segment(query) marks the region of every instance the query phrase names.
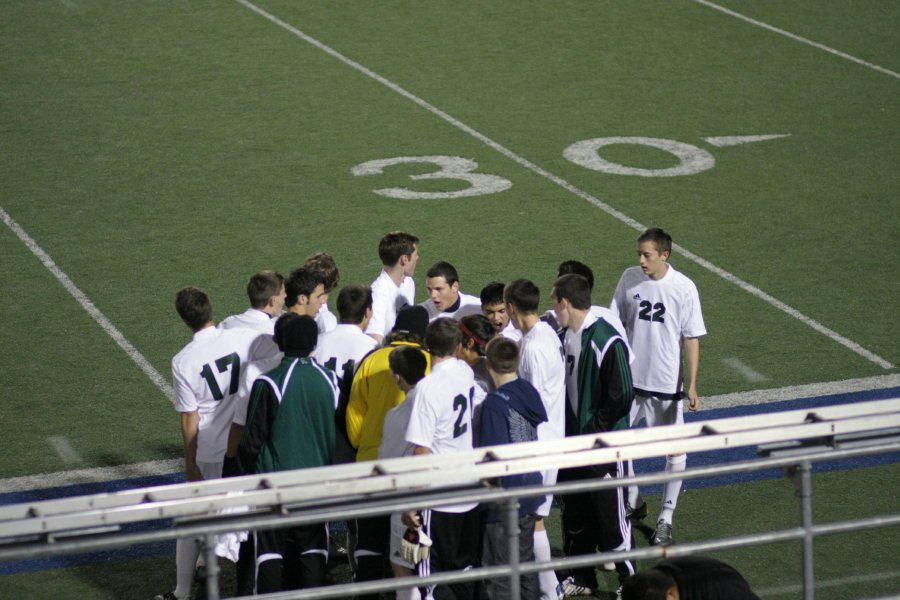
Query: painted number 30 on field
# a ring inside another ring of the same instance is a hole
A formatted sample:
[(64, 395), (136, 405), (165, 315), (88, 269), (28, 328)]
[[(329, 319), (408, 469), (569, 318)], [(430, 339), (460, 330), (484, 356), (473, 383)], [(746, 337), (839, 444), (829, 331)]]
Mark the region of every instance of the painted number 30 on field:
[[(692, 175), (711, 169), (715, 164), (715, 158), (709, 151), (692, 144), (667, 139), (644, 137), (601, 137), (576, 142), (563, 150), (563, 156), (568, 160), (587, 169), (610, 174), (649, 177), (670, 177)], [(512, 187), (512, 182), (501, 176), (476, 172), (478, 165), (474, 160), (444, 155), (410, 156), (372, 160), (355, 166), (351, 172), (358, 176), (380, 175), (384, 173), (385, 168), (403, 164), (431, 164), (439, 168), (435, 171), (408, 176), (414, 181), (429, 180), (456, 180), (468, 183), (467, 187), (450, 191), (418, 191), (403, 187), (381, 188), (373, 190), (377, 194), (388, 197), (402, 199), (449, 199), (485, 195), (503, 191)], [(646, 146), (667, 152), (679, 160), (676, 166), (659, 169), (638, 168), (611, 161), (601, 156), (600, 151), (603, 147), (620, 144)], [(713, 146), (720, 148), (786, 137), (791, 134), (718, 137), (708, 137), (703, 140)]]

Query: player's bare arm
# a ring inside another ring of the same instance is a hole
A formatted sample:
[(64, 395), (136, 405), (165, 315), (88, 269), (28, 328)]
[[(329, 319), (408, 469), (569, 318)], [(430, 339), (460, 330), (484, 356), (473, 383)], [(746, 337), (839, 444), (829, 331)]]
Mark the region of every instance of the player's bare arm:
[(184, 443), (185, 455), (185, 470), (187, 481), (202, 481), (203, 478), (199, 468), (196, 463), (197, 445), (200, 419), (198, 411), (182, 412), (181, 414), (182, 430)]
[(697, 411), (700, 407), (700, 399), (696, 387), (696, 383), (699, 367), (700, 343), (699, 338), (684, 338), (684, 348), (687, 361), (688, 382), (687, 389), (687, 395), (689, 402), (688, 408), (692, 411)]

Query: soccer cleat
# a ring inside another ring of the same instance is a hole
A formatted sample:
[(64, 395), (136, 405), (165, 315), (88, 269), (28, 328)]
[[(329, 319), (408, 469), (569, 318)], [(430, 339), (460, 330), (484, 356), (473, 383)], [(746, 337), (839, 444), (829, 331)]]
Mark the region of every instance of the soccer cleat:
[(633, 508), (630, 504), (626, 504), (626, 511), (625, 509), (626, 518), (630, 520), (642, 520), (647, 516), (648, 512), (647, 505), (645, 502), (641, 502), (641, 503), (637, 508)]
[(583, 596), (589, 596), (593, 595), (593, 590), (585, 586), (576, 583), (573, 577), (570, 576), (561, 582), (562, 591), (563, 593), (562, 597), (565, 598)]
[(665, 547), (673, 544), (672, 531), (672, 525), (661, 520), (657, 522), (657, 527), (652, 536), (650, 541), (652, 545)]
[(190, 600), (190, 596), (185, 596), (180, 598), (176, 596), (174, 590), (164, 593), (166, 594), (161, 594), (154, 596), (154, 600)]

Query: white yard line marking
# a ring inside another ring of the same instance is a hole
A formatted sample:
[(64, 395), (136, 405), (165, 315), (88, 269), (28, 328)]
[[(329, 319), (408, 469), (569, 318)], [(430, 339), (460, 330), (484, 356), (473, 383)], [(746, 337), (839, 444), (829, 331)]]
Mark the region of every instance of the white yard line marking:
[(0, 480), (0, 493), (18, 492), (52, 488), (79, 484), (100, 483), (125, 479), (165, 475), (169, 475), (183, 471), (184, 464), (182, 459), (163, 460), (108, 467), (63, 471), (56, 473), (33, 475)]
[[(47, 474), (32, 475), (0, 480), (0, 493), (18, 492), (81, 484), (95, 483), (159, 475), (169, 475), (182, 472), (184, 467), (183, 459), (173, 459), (90, 469), (72, 470)], [(798, 386), (706, 397), (702, 397), (702, 409), (707, 410), (747, 405), (759, 405), (780, 401), (900, 387), (900, 373), (869, 378)]]
[(718, 5), (707, 0), (693, 0), (698, 3), (754, 25), (784, 36), (795, 41), (805, 44), (887, 75), (895, 78), (900, 79), (900, 73), (891, 70), (858, 58), (846, 53), (779, 28)]
[(701, 397), (701, 410), (763, 404), (805, 398), (814, 398), (834, 395), (900, 387), (900, 374), (889, 374), (880, 376), (839, 381), (786, 387), (725, 394), (716, 396)]
[(78, 303), (125, 352), (161, 391), (170, 401), (174, 401), (174, 391), (171, 386), (149, 362), (55, 263), (52, 259), (5, 210), (0, 207), (0, 217), (3, 221), (55, 277)]
[[(234, 0), (247, 8), (313, 46), (385, 86), (478, 140), (514, 162), (541, 176), (590, 203), (623, 223), (641, 232), (647, 229), (644, 225), (570, 183), (526, 159), (398, 85), (335, 50), (247, 0)], [(759, 289), (676, 244), (675, 249), (685, 257), (753, 295), (806, 324), (822, 334), (885, 369), (893, 369), (891, 363)]]
[(745, 380), (751, 383), (761, 383), (769, 380), (768, 378), (753, 369), (738, 358), (731, 357), (723, 359), (723, 362), (729, 367), (745, 378)]
[(702, 138), (708, 143), (717, 147), (728, 147), (745, 144), (771, 140), (783, 138), (792, 136), (790, 134), (771, 134), (767, 135), (730, 136), (718, 136)]
[(83, 462), (81, 457), (71, 444), (71, 442), (64, 436), (50, 436), (47, 440), (57, 453), (64, 463), (71, 464)]

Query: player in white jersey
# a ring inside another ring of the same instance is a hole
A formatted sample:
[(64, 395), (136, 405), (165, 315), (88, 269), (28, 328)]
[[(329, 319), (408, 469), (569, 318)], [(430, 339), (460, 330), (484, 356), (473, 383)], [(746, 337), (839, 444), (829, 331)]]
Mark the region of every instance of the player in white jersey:
[[(557, 278), (567, 274), (573, 274), (580, 275), (586, 279), (589, 285), (590, 290), (593, 290), (595, 280), (592, 269), (587, 265), (579, 261), (573, 260), (568, 260), (561, 263), (558, 268), (557, 274)], [(605, 306), (596, 305), (592, 305), (589, 310), (592, 315), (599, 319), (603, 319), (616, 329), (623, 339), (627, 339), (626, 331), (617, 313)], [(552, 308), (545, 312), (541, 319), (548, 323), (555, 330), (559, 329), (558, 317)], [(633, 361), (633, 353), (629, 351), (630, 360)]]
[[(690, 410), (699, 410), (700, 402), (696, 385), (699, 366), (699, 338), (706, 334), (697, 288), (691, 280), (668, 264), (673, 239), (660, 228), (646, 230), (638, 239), (639, 266), (626, 269), (617, 285), (611, 306), (625, 324), (629, 341), (636, 357), (632, 365), (635, 399), (631, 413), (632, 426), (644, 418), (649, 426), (677, 424), (683, 423), (683, 398), (687, 398)], [(665, 483), (662, 507), (651, 542), (656, 545), (672, 544), (672, 519), (681, 485), (681, 480)], [(629, 489), (629, 506), (632, 518), (640, 518), (647, 512), (636, 486)], [(683, 472), (686, 464), (686, 454), (667, 456), (666, 472)], [(687, 390), (682, 379), (682, 343), (687, 364)]]
[(426, 285), (430, 298), (421, 304), (428, 312), (430, 321), (445, 317), (452, 318), (458, 320), (465, 316), (482, 313), (480, 298), (459, 292), (459, 278), (456, 269), (449, 262), (441, 261), (431, 266), (426, 273)]
[(220, 322), (219, 327), (223, 329), (240, 328), (252, 329), (261, 333), (270, 335), (274, 333), (274, 318), (282, 313), (285, 301), (284, 277), (279, 273), (267, 270), (258, 272), (251, 277), (247, 285), (247, 294), (251, 305), (245, 312), (227, 317)]
[[(279, 273), (267, 270), (256, 273), (250, 279), (247, 285), (247, 293), (251, 306), (243, 313), (229, 316), (219, 323), (221, 329), (243, 328), (255, 331), (260, 335), (273, 336), (276, 318), (282, 313), (285, 301), (284, 277)], [(237, 595), (252, 595), (255, 581), (255, 551), (252, 543), (243, 542), (237, 564), (236, 583)], [(223, 465), (223, 476), (227, 477), (238, 474), (235, 453), (242, 434), (248, 398), (240, 394), (235, 404), (235, 413), (241, 412), (239, 425), (232, 424), (232, 430), (229, 435), (229, 445)], [(258, 369), (249, 365), (245, 372), (245, 378), (252, 373), (254, 379)], [(275, 352), (278, 348), (270, 347), (271, 351)]]
[(327, 297), (336, 287), (339, 281), (339, 271), (333, 256), (324, 252), (316, 252), (305, 259), (303, 266), (307, 270), (320, 273), (324, 279), (324, 290), (326, 294), (325, 300), (314, 317), (320, 334), (333, 331), (338, 324), (338, 319), (329, 309), (327, 302)]
[[(507, 284), (504, 290), (504, 301), (510, 321), (521, 334), (521, 353), (518, 374), (538, 390), (548, 417), (547, 421), (537, 426), (537, 438), (542, 441), (565, 438), (565, 397), (566, 391), (565, 368), (565, 357), (561, 342), (554, 329), (540, 319), (538, 312), (540, 297), (539, 288), (530, 280), (518, 279)], [(551, 560), (551, 548), (544, 522), (552, 507), (553, 495), (547, 494), (543, 503), (538, 507), (534, 533), (534, 552), (537, 563)], [(559, 582), (553, 569), (539, 572), (539, 585), (542, 598), (554, 598)], [(556, 485), (558, 470), (552, 467), (542, 472), (544, 485)]]
[[(406, 433), (406, 440), (416, 446), (414, 454), (446, 454), (472, 450), (472, 404), (474, 393), (474, 376), (470, 367), (463, 361), (455, 357), (461, 342), (461, 332), (455, 319), (443, 318), (432, 322), (426, 330), (425, 343), (432, 355), (432, 368), (430, 373), (418, 383), (416, 401)], [(427, 576), (434, 572), (443, 572), (470, 568), (475, 564), (480, 540), (480, 514), (476, 509), (478, 503), (467, 503), (422, 510), (421, 518), (415, 511), (404, 513), (404, 522), (409, 526), (422, 526), (434, 543), (431, 557), (418, 564), (420, 576)], [(473, 598), (474, 583), (447, 584), (449, 597)], [(433, 587), (426, 596), (432, 596)]]
[(517, 342), (521, 340), (522, 335), (520, 331), (516, 329), (511, 321), (507, 312), (503, 294), (504, 294), (504, 283), (494, 281), (488, 284), (481, 290), (480, 297), (482, 314), (486, 316), (495, 327), (497, 334)]
[(338, 294), (337, 305), (340, 321), (334, 330), (319, 337), (318, 343), (312, 355), (316, 361), (335, 372), (342, 381), (349, 377), (351, 381), (355, 367), (365, 355), (377, 347), (377, 342), (364, 332), (372, 313), (372, 293), (368, 286), (355, 284), (343, 287)]
[(414, 235), (404, 232), (397, 231), (386, 234), (380, 241), (378, 251), (383, 268), (371, 286), (373, 298), (372, 315), (365, 332), (380, 343), (392, 330), (398, 312), (403, 306), (415, 304), (415, 283), (413, 277), (419, 257), (418, 245), (420, 240)]
[[(249, 361), (253, 346), (259, 337), (258, 332), (244, 328), (223, 329), (215, 327), (212, 317), (212, 306), (208, 295), (201, 289), (190, 287), (179, 291), (176, 296), (176, 311), (193, 333), (193, 339), (172, 359), (172, 368), (176, 410), (180, 413), (185, 456), (185, 472), (188, 481), (199, 481), (221, 477), (224, 457), (242, 373)], [(176, 545), (176, 563), (177, 581), (175, 590), (155, 597), (161, 600), (171, 600), (189, 597), (200, 550), (197, 539), (179, 539)]]

